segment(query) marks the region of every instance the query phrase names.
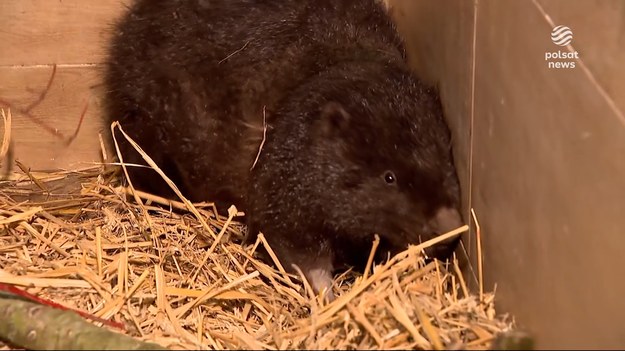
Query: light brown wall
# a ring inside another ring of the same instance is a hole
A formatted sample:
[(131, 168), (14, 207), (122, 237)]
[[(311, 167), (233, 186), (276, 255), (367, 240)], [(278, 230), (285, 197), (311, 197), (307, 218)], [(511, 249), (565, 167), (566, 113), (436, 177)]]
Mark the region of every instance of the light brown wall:
[[(497, 283), (498, 309), (512, 311), (520, 325), (535, 333), (541, 348), (625, 348), (625, 282), (625, 117), (625, 0), (568, 1), (564, 0), (478, 0), (476, 18), (473, 13), (474, 0), (390, 0), (402, 28), (408, 38), (413, 38), (411, 50), (416, 70), (445, 86), (445, 103), (450, 111), (450, 124), (456, 129), (458, 154), (466, 158), (472, 144), (471, 205), (476, 210), (483, 232), (484, 260), (487, 290)], [(552, 43), (550, 37), (552, 26), (548, 20), (571, 27), (574, 35), (572, 44), (581, 60), (574, 69), (549, 69), (545, 60), (545, 52), (565, 49)], [(470, 87), (466, 73), (472, 69), (472, 55), (466, 56), (468, 38), (473, 34), (472, 18), (476, 19), (474, 113), (471, 129)], [(458, 162), (464, 168), (471, 158)]]
[[(122, 13), (128, 0), (69, 0), (59, 1), (37, 0), (1, 0), (0, 7), (2, 22), (0, 30), (0, 101), (10, 102), (13, 119), (12, 138), (14, 142), (15, 157), (27, 166), (37, 169), (62, 168), (79, 168), (86, 162), (100, 161), (100, 147), (98, 133), (102, 126), (100, 122), (101, 107), (97, 86), (99, 82), (99, 66), (104, 56), (109, 24)], [(63, 140), (19, 111), (35, 101), (46, 86), (52, 70), (52, 64), (58, 64), (57, 72), (46, 99), (30, 113), (33, 117), (68, 137), (74, 133), (84, 107), (88, 102), (88, 107), (83, 124), (77, 137), (70, 146), (66, 146)], [(0, 132), (4, 133), (4, 127), (0, 124)]]

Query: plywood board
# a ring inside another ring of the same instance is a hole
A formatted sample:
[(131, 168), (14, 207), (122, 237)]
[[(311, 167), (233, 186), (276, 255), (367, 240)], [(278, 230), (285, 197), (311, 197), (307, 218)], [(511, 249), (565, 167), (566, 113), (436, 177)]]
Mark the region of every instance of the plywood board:
[[(99, 82), (97, 69), (92, 67), (58, 68), (54, 79), (46, 97), (30, 114), (53, 130), (49, 130), (18, 111), (25, 109), (38, 98), (48, 83), (52, 68), (46, 66), (22, 68), (0, 67), (0, 76), (2, 80), (0, 87), (0, 100), (11, 103), (13, 116), (12, 137), (14, 144), (15, 157), (21, 162), (34, 169), (76, 168), (84, 166), (83, 162), (100, 162), (100, 144), (97, 134), (101, 128), (101, 102), (97, 87), (92, 87)], [(88, 102), (88, 107), (83, 123), (75, 139), (70, 145), (66, 146), (64, 141), (52, 132), (56, 130), (68, 138), (76, 129), (83, 109)], [(0, 130), (4, 133), (4, 127)]]
[(130, 0), (66, 0), (60, 1), (38, 0), (1, 0), (0, 5), (0, 14), (2, 14), (2, 24), (0, 28), (0, 42), (2, 46), (0, 53), (0, 66), (13, 65), (66, 64), (98, 63), (103, 59), (105, 45), (111, 32), (110, 26), (125, 10), (125, 5)]
[[(484, 233), (484, 256), (488, 289), (496, 283), (499, 307), (513, 313), (520, 324), (536, 334), (540, 348), (622, 348), (625, 343), (622, 327), (625, 323), (625, 305), (622, 300), (625, 282), (621, 279), (625, 265), (625, 247), (623, 205), (625, 194), (625, 122), (602, 93), (600, 87), (581, 68), (548, 68), (544, 53), (560, 49), (550, 40), (551, 26), (533, 1), (480, 0), (478, 10), (475, 119), (474, 132), (473, 205), (479, 215)], [(625, 66), (611, 66), (610, 59), (593, 63), (598, 72), (606, 68), (612, 81), (625, 81)], [(568, 3), (580, 13), (593, 13), (595, 1)], [(595, 34), (595, 40), (606, 40), (596, 45), (610, 47), (614, 36)], [(623, 24), (613, 16), (595, 19), (599, 22), (611, 20), (614, 31)], [(602, 24), (587, 25), (587, 34), (597, 33)], [(583, 25), (571, 18), (568, 23), (582, 32)], [(613, 91), (614, 96), (625, 96), (625, 90)], [(558, 18), (558, 13), (551, 13), (550, 18)]]
[[(401, 9), (400, 26), (409, 42), (413, 64), (420, 75), (433, 82), (440, 82), (451, 125), (457, 137), (460, 172), (467, 171), (472, 182), (470, 206), (475, 208), (482, 227), (486, 290), (497, 284), (497, 309), (515, 314), (518, 325), (535, 334), (539, 348), (622, 348), (625, 342), (622, 326), (625, 321), (625, 306), (620, 301), (625, 285), (620, 278), (625, 264), (625, 241), (621, 233), (625, 223), (620, 205), (625, 197), (625, 162), (621, 156), (625, 151), (625, 125), (623, 115), (625, 92), (625, 59), (624, 2), (616, 0), (591, 0), (583, 2), (556, 0), (499, 1), (495, 0), (465, 1), (460, 7), (454, 1), (416, 0), (390, 0), (391, 5)], [(568, 49), (580, 51), (576, 69), (549, 69), (545, 53)], [(571, 47), (560, 47), (551, 42), (551, 22), (571, 26), (574, 34)], [(472, 67), (470, 19), (476, 4), (475, 90), (467, 89), (467, 74)], [(470, 113), (472, 100), (475, 113)]]

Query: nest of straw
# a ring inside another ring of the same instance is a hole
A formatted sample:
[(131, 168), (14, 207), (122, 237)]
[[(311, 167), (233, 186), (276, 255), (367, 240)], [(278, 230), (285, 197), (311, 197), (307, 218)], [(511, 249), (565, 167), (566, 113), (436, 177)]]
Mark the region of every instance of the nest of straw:
[(473, 294), (467, 289), (456, 260), (446, 265), (436, 261), (427, 263), (422, 254), (423, 245), (412, 247), (383, 264), (369, 266), (364, 275), (349, 271), (335, 278), (336, 300), (328, 304), (312, 295), (310, 287), (298, 277), (286, 274), (278, 263), (270, 265), (256, 259), (255, 250), (266, 243), (261, 235), (255, 245), (244, 246), (240, 244), (244, 234), (243, 214), (231, 207), (228, 217), (219, 216), (212, 204), (168, 200), (121, 186), (120, 168), (101, 164), (77, 170), (56, 172), (14, 172), (0, 187), (0, 222), (4, 229), (0, 235), (0, 282), (19, 286), (36, 295), (125, 325), (125, 334), (175, 349), (487, 349), (497, 333), (511, 330), (514, 322), (494, 311), (494, 293)]

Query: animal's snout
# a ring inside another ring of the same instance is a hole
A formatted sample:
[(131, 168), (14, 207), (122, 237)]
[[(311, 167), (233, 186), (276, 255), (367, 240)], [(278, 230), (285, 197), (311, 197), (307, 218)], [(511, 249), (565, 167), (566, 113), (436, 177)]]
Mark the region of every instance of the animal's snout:
[(463, 225), (461, 217), (459, 212), (455, 209), (447, 207), (444, 207), (439, 209), (429, 223), (429, 226), (433, 232), (437, 235), (444, 234), (459, 227)]
[[(462, 219), (458, 210), (448, 207), (444, 207), (439, 209), (428, 223), (428, 226), (431, 232), (436, 236), (442, 235), (462, 226), (463, 224)], [(459, 236), (454, 236), (435, 245), (426, 250), (427, 255), (431, 257), (441, 259), (443, 260), (449, 257), (455, 249), (460, 238)]]

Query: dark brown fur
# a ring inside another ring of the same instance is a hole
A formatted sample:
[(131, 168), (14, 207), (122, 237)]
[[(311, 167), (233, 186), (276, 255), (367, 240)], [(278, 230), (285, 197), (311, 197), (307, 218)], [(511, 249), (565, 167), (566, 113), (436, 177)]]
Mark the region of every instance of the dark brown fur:
[[(193, 201), (215, 201), (222, 211), (232, 204), (246, 212), (250, 231), (246, 242), (252, 242), (261, 230), (287, 269), (298, 264), (318, 291), (328, 286), (332, 271), (346, 265), (364, 266), (375, 232), (382, 236), (379, 258), (462, 225), (458, 212), (459, 188), (450, 150), (450, 137), (436, 91), (420, 82), (406, 67), (403, 45), (382, 6), (371, 0), (139, 0), (116, 28), (105, 76), (108, 121), (117, 120)], [(130, 176), (136, 186), (163, 196), (173, 196), (162, 179), (152, 170), (134, 169)], [(124, 142), (121, 149), (126, 162), (143, 163), (137, 153)], [(263, 109), (266, 109), (267, 136), (257, 163), (250, 172), (263, 135)], [(434, 257), (445, 257), (455, 245), (455, 240), (430, 252)]]

